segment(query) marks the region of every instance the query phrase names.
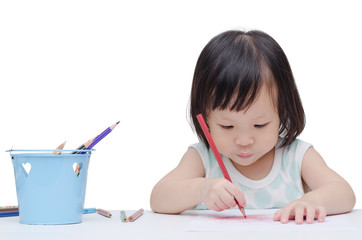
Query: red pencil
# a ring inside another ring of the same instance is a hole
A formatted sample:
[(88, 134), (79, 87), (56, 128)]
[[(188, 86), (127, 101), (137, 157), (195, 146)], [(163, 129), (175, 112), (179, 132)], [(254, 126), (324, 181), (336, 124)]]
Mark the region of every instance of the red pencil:
[[(198, 113), (197, 118), (206, 138), (211, 148), (216, 159), (223, 174), (225, 178), (231, 182), (233, 182), (232, 181), (227, 171), (219, 153), (213, 140), (207, 126), (205, 121), (202, 115)], [(236, 204), (237, 202), (238, 207), (245, 218), (246, 218), (246, 216), (244, 208), (243, 209), (235, 198)]]

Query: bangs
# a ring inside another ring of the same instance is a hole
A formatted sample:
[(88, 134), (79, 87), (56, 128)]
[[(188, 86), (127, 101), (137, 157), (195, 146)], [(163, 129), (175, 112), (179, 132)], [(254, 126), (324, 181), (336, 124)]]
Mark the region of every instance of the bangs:
[(232, 47), (224, 51), (220, 52), (213, 68), (217, 74), (212, 74), (208, 80), (207, 90), (209, 90), (208, 96), (210, 96), (207, 109), (210, 110), (221, 109), (219, 110), (229, 109), (233, 111), (239, 111), (248, 109), (253, 102), (257, 98), (261, 88), (264, 84), (271, 85), (274, 83), (273, 78), (268, 66), (254, 46), (246, 36), (241, 36), (233, 41)]

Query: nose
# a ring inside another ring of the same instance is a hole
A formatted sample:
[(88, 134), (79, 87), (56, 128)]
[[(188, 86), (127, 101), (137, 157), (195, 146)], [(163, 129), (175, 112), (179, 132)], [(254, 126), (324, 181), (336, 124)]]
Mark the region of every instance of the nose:
[(246, 132), (242, 132), (244, 133), (240, 133), (235, 136), (234, 141), (236, 145), (241, 146), (247, 146), (253, 144), (255, 141), (254, 137), (250, 134)]

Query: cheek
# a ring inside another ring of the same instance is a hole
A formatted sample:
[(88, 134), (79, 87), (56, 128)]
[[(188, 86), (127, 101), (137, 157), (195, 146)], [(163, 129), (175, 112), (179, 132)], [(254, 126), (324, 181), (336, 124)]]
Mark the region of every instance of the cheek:
[(232, 138), (233, 137), (227, 136), (229, 135), (224, 133), (226, 132), (220, 133), (222, 132), (215, 130), (217, 131), (211, 131), (211, 135), (216, 146), (219, 152), (224, 152), (225, 148), (226, 150), (228, 146), (231, 146), (230, 142)]
[(276, 123), (271, 123), (271, 124), (266, 126), (265, 128), (259, 129), (255, 129), (254, 133), (257, 137), (260, 141), (260, 139), (271, 141), (278, 139), (279, 135), (279, 126), (278, 122), (274, 122)]
[(279, 136), (279, 126), (273, 126), (267, 130), (263, 135), (264, 140), (267, 145), (269, 145), (273, 146), (277, 143)]

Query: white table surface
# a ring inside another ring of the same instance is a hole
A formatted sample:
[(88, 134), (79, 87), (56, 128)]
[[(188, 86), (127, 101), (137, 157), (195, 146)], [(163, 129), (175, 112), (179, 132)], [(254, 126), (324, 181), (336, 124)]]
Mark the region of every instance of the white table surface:
[[(19, 217), (10, 217), (0, 218), (0, 240), (17, 239), (33, 240), (46, 239), (70, 239), (83, 240), (102, 239), (106, 240), (117, 239), (183, 239), (205, 239), (210, 240), (215, 239), (219, 240), (228, 239), (306, 239), (329, 239), (340, 239), (344, 240), (357, 239), (362, 239), (362, 210), (354, 210), (350, 213), (346, 214), (347, 219), (353, 222), (357, 227), (353, 230), (339, 230), (331, 229), (327, 231), (315, 231), (311, 232), (305, 231), (294, 231), (284, 232), (266, 231), (262, 230), (258, 231), (230, 232), (187, 232), (186, 230), (193, 219), (200, 215), (216, 214), (218, 213), (207, 210), (190, 210), (178, 215), (157, 214), (150, 211), (145, 211), (143, 215), (135, 221), (125, 223), (120, 220), (120, 210), (112, 210), (112, 218), (106, 218), (96, 213), (83, 215), (83, 222), (79, 224), (61, 225), (28, 225), (19, 223)], [(135, 211), (126, 211), (128, 217)]]

